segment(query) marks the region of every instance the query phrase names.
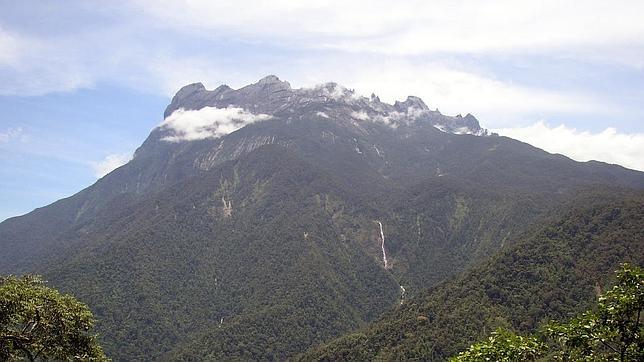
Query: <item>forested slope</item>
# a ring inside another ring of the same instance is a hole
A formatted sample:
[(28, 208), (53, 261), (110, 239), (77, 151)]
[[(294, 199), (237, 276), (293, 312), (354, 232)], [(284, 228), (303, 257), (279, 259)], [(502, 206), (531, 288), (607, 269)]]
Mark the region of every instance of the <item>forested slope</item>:
[(299, 358), (303, 360), (383, 360), (414, 359), (444, 360), (462, 350), (500, 326), (523, 332), (532, 331), (541, 323), (550, 319), (564, 320), (585, 309), (600, 291), (611, 282), (612, 271), (617, 269), (621, 261), (644, 265), (644, 194), (623, 192), (612, 194), (591, 192), (566, 205), (554, 220), (537, 228), (528, 236), (482, 264), (457, 277), (413, 298), (399, 308), (388, 313), (369, 327), (313, 349)]
[[(105, 226), (104, 232), (93, 234), (92, 246), (60, 263), (55, 259), (43, 268), (51, 282), (89, 304), (95, 312), (106, 350), (123, 359), (160, 358), (174, 346), (205, 333), (232, 334), (230, 338), (194, 351), (197, 355), (236, 356), (252, 359), (281, 358), (336, 335), (340, 331), (353, 329), (374, 318), (397, 300), (399, 292), (396, 282), (352, 239), (343, 241), (329, 214), (334, 210), (317, 201), (315, 195), (325, 193), (341, 205), (342, 187), (335, 184), (333, 178), (275, 146), (269, 146), (213, 170), (206, 176), (191, 179), (176, 185), (162, 194), (113, 212), (121, 214)], [(348, 215), (344, 217), (357, 223), (363, 222)]]

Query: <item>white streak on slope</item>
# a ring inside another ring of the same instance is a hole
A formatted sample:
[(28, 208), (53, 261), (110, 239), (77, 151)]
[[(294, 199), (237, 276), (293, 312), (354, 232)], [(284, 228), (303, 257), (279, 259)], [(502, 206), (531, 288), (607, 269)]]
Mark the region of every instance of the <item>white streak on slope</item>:
[(375, 221), (379, 224), (381, 239), (381, 247), (383, 256), (384, 268), (386, 269), (388, 268), (388, 264), (385, 247), (385, 239), (382, 224), (380, 221)]
[(400, 304), (402, 305), (404, 303), (405, 295), (406, 290), (405, 289), (402, 285), (398, 285), (400, 286), (401, 295)]

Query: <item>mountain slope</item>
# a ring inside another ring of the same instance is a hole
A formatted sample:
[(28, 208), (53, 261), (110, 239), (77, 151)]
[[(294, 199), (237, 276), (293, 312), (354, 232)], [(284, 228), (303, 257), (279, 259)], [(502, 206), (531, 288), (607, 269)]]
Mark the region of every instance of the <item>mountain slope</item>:
[[(641, 188), (644, 184), (642, 173), (596, 162), (578, 163), (559, 155), (552, 155), (520, 142), (503, 137), (482, 137), (445, 133), (435, 128), (454, 129), (469, 123), (471, 132), (482, 132), (478, 123), (471, 115), (466, 122), (431, 111), (417, 98), (391, 106), (377, 100), (356, 97), (350, 91), (332, 83), (313, 89), (291, 90), (287, 83), (268, 77), (259, 82), (236, 91), (224, 86), (208, 92), (199, 85), (187, 86), (177, 93), (165, 114), (180, 106), (188, 110), (205, 104), (220, 107), (251, 107), (259, 112), (271, 112), (271, 119), (251, 124), (222, 137), (179, 142), (164, 141), (174, 131), (163, 126), (155, 129), (137, 151), (133, 160), (80, 193), (24, 216), (5, 221), (0, 228), (0, 238), (7, 247), (7, 252), (0, 256), (0, 273), (21, 270), (32, 260), (49, 253), (61, 243), (67, 243), (78, 229), (85, 229), (96, 220), (95, 216), (112, 202), (139, 198), (191, 177), (196, 176), (228, 160), (233, 160), (266, 144), (281, 145), (309, 162), (327, 170), (353, 189), (354, 196), (364, 201), (380, 202), (379, 209), (397, 200), (411, 187), (422, 188), (424, 183), (446, 177), (469, 181), (481, 190), (510, 189), (522, 192), (564, 195), (582, 185), (603, 184)], [(355, 119), (361, 111), (371, 119)]]
[[(74, 196), (0, 224), (0, 273), (40, 272), (56, 286), (86, 301), (97, 316), (106, 352), (117, 360), (210, 356), (214, 358), (283, 359), (320, 342), (362, 326), (401, 301), (402, 285), (409, 297), (444, 280), (512, 245), (518, 235), (541, 221), (581, 189), (608, 185), (644, 189), (644, 173), (596, 162), (580, 163), (505, 137), (488, 136), (472, 115), (451, 117), (432, 111), (416, 96), (389, 106), (374, 96), (365, 99), (333, 82), (309, 89), (295, 89), (271, 75), (254, 84), (235, 90), (224, 85), (210, 92), (198, 83), (181, 88), (166, 110), (164, 122), (154, 129), (129, 162)], [(383, 251), (389, 262), (384, 268)]]
[[(253, 358), (282, 358), (290, 351), (298, 351), (336, 334), (338, 330), (352, 329), (377, 316), (398, 298), (397, 284), (359, 246), (350, 241), (342, 242), (338, 231), (330, 221), (330, 207), (319, 203), (310, 195), (327, 191), (329, 200), (335, 198), (329, 189), (341, 191), (328, 176), (276, 147), (267, 147), (212, 170), (206, 175), (177, 184), (158, 196), (138, 202), (123, 211), (123, 215), (108, 223), (109, 232), (101, 232), (105, 239), (62, 263), (57, 258), (44, 268), (51, 281), (65, 290), (69, 290), (95, 308), (107, 350), (128, 358), (159, 358), (172, 344), (191, 339), (206, 329), (225, 330), (236, 328), (253, 314), (287, 316), (300, 328), (282, 328), (270, 333), (274, 339), (289, 344), (273, 351), (267, 348), (274, 340), (262, 342), (246, 336), (229, 346), (252, 342), (261, 353)], [(123, 333), (136, 330), (136, 336)]]
[(500, 326), (526, 332), (534, 330), (540, 323), (553, 319), (566, 319), (583, 310), (593, 301), (600, 290), (610, 284), (611, 272), (623, 261), (644, 266), (644, 193), (628, 193), (610, 194), (591, 192), (564, 206), (556, 218), (528, 234), (527, 238), (502, 251), (496, 256), (456, 278), (419, 295), (359, 332), (348, 335), (311, 350), (300, 358), (304, 360), (402, 360), (418, 358), (434, 360), (444, 360), (464, 349)]

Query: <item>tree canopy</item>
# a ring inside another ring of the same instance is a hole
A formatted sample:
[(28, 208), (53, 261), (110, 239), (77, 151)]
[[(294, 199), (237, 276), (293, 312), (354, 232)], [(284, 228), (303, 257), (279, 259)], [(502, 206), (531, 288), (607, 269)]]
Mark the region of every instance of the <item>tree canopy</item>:
[(57, 290), (47, 287), (40, 277), (28, 275), (21, 277), (10, 276), (6, 277), (0, 276), (0, 360), (8, 360), (27, 359), (31, 361), (40, 360), (72, 360), (103, 361), (107, 359), (97, 341), (96, 335), (91, 332), (94, 322), (92, 314), (88, 307), (71, 296), (61, 294)]
[(553, 321), (540, 329), (535, 335), (524, 337), (503, 329), (498, 329), (485, 341), (474, 344), (467, 350), (452, 358), (452, 362), (498, 361), (527, 361), (545, 358), (549, 360), (572, 361), (644, 361), (644, 325), (641, 321), (641, 315), (644, 308), (644, 273), (640, 268), (624, 264), (617, 274), (617, 284), (599, 298), (597, 307), (565, 323)]

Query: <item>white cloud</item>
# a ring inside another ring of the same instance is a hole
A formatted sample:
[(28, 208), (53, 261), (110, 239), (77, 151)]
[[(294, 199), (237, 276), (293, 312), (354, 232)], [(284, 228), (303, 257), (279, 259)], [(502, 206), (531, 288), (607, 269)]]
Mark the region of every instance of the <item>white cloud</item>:
[[(605, 88), (585, 86), (586, 90), (555, 90), (518, 84), (487, 71), (449, 61), (464, 53), (477, 53), (476, 57), (466, 57), (474, 63), (484, 63), (488, 56), (501, 63), (508, 54), (535, 54), (605, 62), (644, 64), (644, 23), (638, 18), (644, 7), (643, 1), (587, 1), (581, 6), (566, 5), (558, 1), (401, 1), (393, 5), (383, 0), (309, 2), (242, 0), (234, 3), (199, 0), (185, 1), (140, 1), (102, 7), (98, 12), (112, 17), (80, 32), (73, 28), (49, 34), (42, 32), (20, 32), (0, 28), (0, 95), (36, 95), (92, 87), (102, 84), (114, 84), (169, 96), (183, 85), (201, 80), (211, 89), (223, 82), (238, 88), (269, 73), (276, 73), (295, 85), (310, 86), (331, 80), (353, 88), (365, 95), (375, 92), (388, 103), (414, 93), (447, 114), (472, 113), (494, 128), (524, 117), (526, 113), (602, 113), (624, 108), (607, 103)], [(343, 87), (329, 88), (329, 97), (340, 97), (349, 94)], [(219, 54), (229, 50), (225, 58)]]
[(231, 133), (243, 127), (248, 124), (263, 120), (269, 119), (271, 116), (264, 114), (254, 114), (243, 109), (234, 107), (221, 108), (211, 107), (205, 107), (198, 110), (189, 110), (179, 109), (175, 111), (162, 122), (160, 127), (172, 130), (173, 134), (164, 138), (162, 140), (173, 142), (197, 140), (209, 138), (214, 138)]
[[(553, 53), (586, 60), (597, 58), (618, 63), (630, 61), (641, 67), (644, 56), (644, 26), (640, 14), (644, 13), (644, 1), (584, 1), (583, 6), (554, 0), (536, 1), (503, 0), (499, 1), (409, 0), (392, 4), (385, 0), (329, 1), (322, 2), (241, 0), (233, 3), (203, 0), (181, 1), (141, 0), (96, 8), (95, 14), (109, 14), (111, 21), (82, 31), (57, 32), (50, 37), (20, 34), (0, 28), (0, 66), (6, 65), (0, 86), (0, 94), (39, 94), (88, 87), (103, 81), (118, 81), (167, 93), (188, 82), (221, 79), (222, 75), (244, 81), (242, 65), (208, 53), (205, 49), (181, 49), (185, 32), (217, 43), (245, 42), (251, 46), (323, 50), (335, 49), (351, 53), (369, 53), (406, 55), (429, 54), (437, 55), (488, 52), (497, 53)], [(317, 64), (306, 61), (298, 65), (312, 74)], [(276, 64), (266, 65), (266, 73), (276, 72), (280, 59), (273, 59)], [(152, 35), (163, 34), (163, 42)], [(338, 79), (330, 76), (325, 81)], [(258, 67), (246, 64), (251, 69)]]
[(22, 42), (16, 39), (15, 35), (9, 33), (5, 31), (0, 27), (0, 66), (5, 65), (15, 64), (19, 58), (22, 50), (21, 47)]
[(619, 108), (606, 101), (600, 101), (592, 96), (581, 93), (558, 91), (520, 85), (496, 79), (491, 75), (478, 74), (471, 70), (459, 68), (459, 64), (451, 64), (444, 62), (429, 62), (411, 61), (401, 57), (385, 59), (378, 57), (351, 57), (341, 62), (345, 66), (337, 68), (337, 62), (320, 60), (316, 65), (315, 78), (308, 74), (306, 69), (288, 69), (283, 76), (297, 86), (305, 86), (318, 83), (324, 79), (332, 79), (344, 85), (355, 89), (356, 94), (368, 95), (374, 92), (384, 101), (392, 103), (396, 100), (404, 100), (409, 95), (419, 96), (432, 108), (438, 108), (445, 114), (471, 113), (486, 122), (497, 122), (486, 126), (499, 126), (501, 121), (513, 121), (525, 114), (533, 112), (541, 114), (550, 112), (576, 114), (600, 114), (610, 112), (614, 113)]
[(204, 0), (180, 1), (139, 0), (135, 3), (150, 16), (158, 19), (158, 23), (176, 30), (197, 33), (205, 37), (219, 34), (255, 40), (278, 41), (291, 45), (396, 54), (419, 54), (452, 52), (463, 53), (499, 51), (532, 53), (552, 49), (589, 48), (627, 45), (636, 42), (641, 44), (644, 37), (644, 23), (640, 20), (644, 9), (644, 3), (638, 0), (606, 1), (590, 0), (579, 3), (553, 0), (535, 1), (500, 0), (494, 1), (462, 0), (415, 0), (399, 1), (394, 4), (385, 0), (333, 0), (321, 2), (242, 0), (233, 3)]
[(369, 120), (370, 118), (368, 114), (364, 111), (360, 111), (358, 112), (354, 111), (351, 113), (351, 117), (358, 120)]
[(102, 83), (114, 83), (134, 88), (142, 91), (165, 95), (171, 95), (180, 87), (190, 82), (200, 81), (204, 82), (217, 79), (217, 64), (204, 54), (194, 55), (179, 54), (173, 46), (159, 45), (160, 38), (155, 38), (157, 43), (150, 41), (144, 41), (130, 37), (132, 33), (149, 35), (154, 29), (132, 25), (125, 16), (122, 21), (116, 21), (103, 28), (96, 28), (86, 31), (58, 32), (53, 36), (26, 34), (7, 31), (0, 27), (0, 95), (36, 96), (56, 92), (64, 92), (93, 87)]
[(9, 128), (4, 131), (0, 131), (0, 144), (7, 143), (11, 141), (16, 140), (25, 141), (26, 137), (21, 127), (16, 127), (18, 128)]
[(103, 160), (99, 161), (91, 162), (91, 165), (97, 178), (100, 178), (106, 175), (115, 169), (125, 164), (131, 160), (132, 155), (127, 153), (125, 154), (111, 154), (106, 156)]
[(331, 82), (325, 83), (319, 83), (312, 86), (310, 84), (306, 84), (302, 87), (305, 89), (313, 90), (313, 91), (331, 99), (338, 100), (344, 99), (350, 101), (354, 101), (359, 99), (360, 95), (349, 89), (340, 84), (335, 83)]
[(84, 63), (88, 61), (87, 56), (79, 46), (84, 42), (80, 39), (49, 39), (49, 40), (8, 32), (0, 28), (0, 80), (0, 95), (38, 95), (61, 91), (68, 91), (91, 86), (93, 82), (93, 76)]
[(644, 171), (644, 133), (620, 133), (614, 128), (607, 128), (600, 132), (594, 133), (570, 128), (562, 124), (556, 127), (552, 127), (541, 121), (526, 127), (493, 129), (492, 132), (496, 132), (502, 135), (517, 139), (528, 143), (552, 153), (560, 153), (578, 161), (596, 160), (611, 163), (616, 163), (628, 168)]

